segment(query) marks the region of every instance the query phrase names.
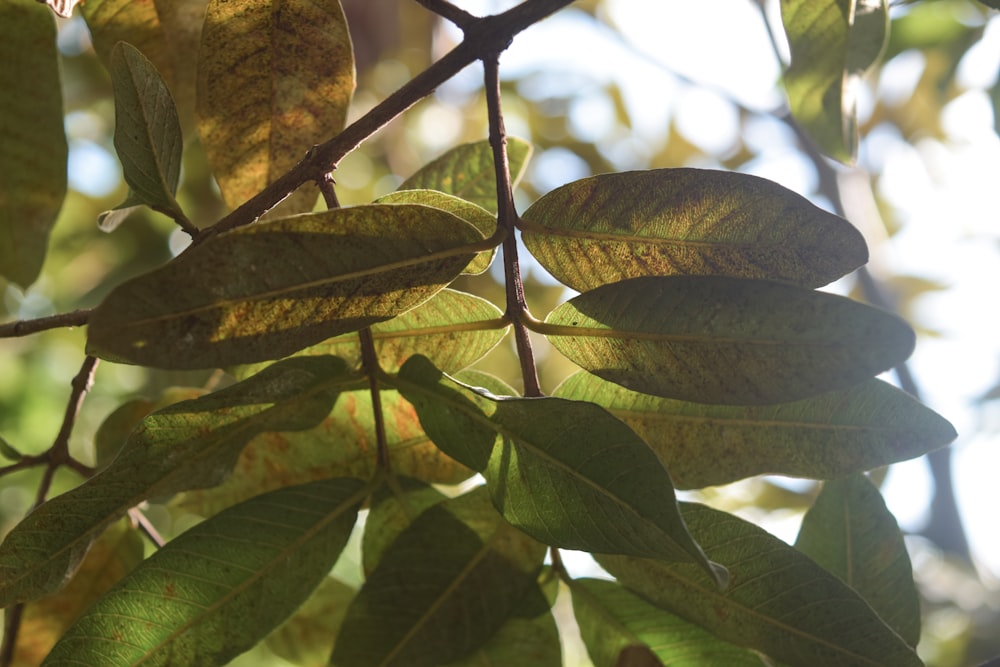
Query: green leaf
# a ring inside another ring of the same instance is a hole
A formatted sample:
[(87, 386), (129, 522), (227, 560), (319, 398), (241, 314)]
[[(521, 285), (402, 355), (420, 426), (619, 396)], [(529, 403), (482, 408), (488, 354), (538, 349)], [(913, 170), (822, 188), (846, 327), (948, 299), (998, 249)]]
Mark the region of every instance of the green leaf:
[(553, 396), (598, 403), (627, 424), (653, 449), (666, 466), (676, 487), (685, 489), (724, 484), (755, 475), (772, 474), (819, 479), (831, 479), (916, 457), (947, 444), (957, 436), (950, 423), (905, 393), (875, 378), (848, 389), (830, 392), (797, 402), (763, 406), (720, 406), (684, 402), (634, 392), (584, 372), (572, 375), (554, 390)]
[[(502, 319), (503, 313), (489, 301), (473, 295), (449, 289), (443, 289), (425, 302), (389, 320), (371, 325), (371, 331), (380, 367), (386, 372), (393, 373), (413, 354), (422, 354), (432, 360), (434, 364), (446, 372), (456, 372), (471, 365), (483, 357), (503, 339), (510, 327)], [(329, 354), (346, 360), (351, 367), (361, 368), (362, 358), (358, 335), (354, 333), (336, 337), (302, 350), (296, 355), (316, 355)], [(265, 363), (237, 368), (234, 372), (237, 377), (244, 377), (263, 368)]]
[[(379, 204), (404, 203), (419, 204), (445, 210), (470, 223), (480, 231), (488, 239), (497, 229), (497, 217), (480, 206), (454, 196), (432, 190), (399, 190), (374, 200)], [(488, 269), (496, 248), (479, 253), (476, 257), (462, 273), (474, 275), (480, 274)]]
[(692, 534), (703, 546), (709, 557), (725, 565), (730, 571), (730, 587), (721, 592), (701, 569), (689, 564), (638, 559), (624, 556), (598, 555), (597, 561), (623, 584), (651, 602), (705, 628), (723, 640), (760, 651), (778, 661), (794, 665), (842, 667), (851, 666), (918, 667), (923, 663), (901, 637), (888, 627), (856, 592), (809, 558), (753, 524), (726, 513), (697, 504), (681, 503), (682, 513)]
[(535, 575), (540, 568), (546, 548), (508, 525), (491, 506), (483, 487), (461, 496), (438, 504), (423, 512), (391, 545), (348, 609), (331, 662), (341, 667), (431, 666), (457, 659), (482, 645), (505, 622), (521, 598), (535, 585)]
[(0, 455), (12, 461), (20, 461), (24, 456), (14, 447), (0, 434)]
[(829, 571), (838, 576), (865, 599), (887, 624), (912, 646), (916, 646), (921, 634), (920, 602), (903, 536), (893, 515), (889, 512), (879, 491), (865, 475), (857, 474), (842, 479), (826, 482), (812, 507), (805, 515), (795, 546)]
[[(111, 73), (114, 86), (116, 122), (114, 142), (131, 195), (122, 206), (129, 208), (140, 202), (177, 220), (187, 223), (187, 219), (174, 197), (179, 181), (183, 141), (177, 112), (167, 86), (151, 62), (130, 44), (119, 42), (111, 53)], [(109, 220), (120, 222), (120, 216), (104, 217), (99, 221), (104, 231), (110, 231)]]
[(882, 0), (873, 3), (854, 0), (781, 0), (782, 18), (791, 54), (791, 63), (783, 77), (791, 111), (797, 121), (825, 153), (844, 162), (852, 161), (856, 153), (858, 140), (854, 93), (859, 76), (878, 59), (888, 38), (888, 1)]
[(41, 505), (15, 527), (0, 546), (0, 606), (29, 599), (57, 590), (77, 567), (90, 544), (103, 527), (149, 497), (168, 496), (183, 490), (216, 485), (229, 473), (241, 449), (254, 435), (271, 430), (296, 430), (312, 427), (328, 414), (346, 373), (342, 361), (331, 358), (286, 360), (245, 381), (197, 399), (175, 404), (146, 417), (110, 466), (80, 486)]
[(706, 630), (656, 607), (614, 582), (592, 579), (577, 579), (570, 583), (574, 613), (590, 657), (596, 667), (615, 667), (621, 651), (630, 646), (649, 646), (662, 663), (674, 667), (763, 667), (759, 655), (720, 640)]
[(362, 565), (365, 576), (369, 576), (376, 568), (384, 553), (400, 534), (425, 510), (445, 500), (446, 496), (432, 486), (423, 481), (407, 477), (397, 477), (395, 488), (388, 484), (380, 487), (371, 502), (371, 508), (365, 524), (365, 528), (362, 540)]
[(47, 8), (30, 0), (12, 0), (0, 3), (0, 24), (6, 27), (0, 46), (0, 116), (3, 120), (3, 145), (0, 151), (0, 276), (26, 289), (37, 279), (45, 259), (49, 236), (66, 193), (66, 163), (68, 150), (63, 125), (63, 113), (55, 21)]
[(542, 542), (564, 548), (627, 554), (696, 562), (724, 584), (725, 572), (714, 568), (687, 532), (676, 508), (676, 500), (669, 475), (649, 448), (624, 424), (597, 405), (554, 398), (500, 398), (445, 377), (424, 358), (415, 356), (401, 368), (397, 381), (404, 396), (415, 405), (426, 432), (439, 447), (458, 460), (483, 473), (495, 506), (509, 522)]
[(161, 268), (117, 286), (91, 314), (88, 327), (88, 352), (111, 360), (168, 368), (207, 368), (279, 358), (338, 334), (353, 331), (399, 314), (432, 296), (458, 275), (476, 252), (468, 246), (482, 240), (482, 236), (469, 224), (444, 211), (417, 205), (370, 205), (328, 211), (244, 227), (200, 243)]
[(491, 667), (503, 665), (515, 665), (519, 667), (563, 667), (559, 630), (541, 589), (530, 589), (527, 593), (520, 599), (507, 620), (480, 649), (456, 661), (447, 663), (444, 667)]
[(43, 664), (54, 665), (72, 661), (105, 666), (146, 664), (223, 664), (248, 649), (291, 614), (328, 573), (346, 543), (366, 491), (361, 480), (335, 479), (281, 490), (252, 499), (194, 527), (159, 550), (98, 602), (64, 635)]
[[(234, 473), (219, 485), (186, 493), (175, 502), (186, 509), (206, 516), (260, 493), (285, 486), (337, 476), (369, 478), (377, 471), (375, 429), (370, 389), (355, 389), (363, 380), (344, 385), (332, 412), (313, 428), (292, 432), (265, 432), (253, 439), (243, 450), (234, 467)], [(381, 395), (391, 467), (395, 474), (418, 477), (430, 483), (456, 484), (471, 476), (473, 472), (451, 458), (434, 445), (423, 431), (414, 408), (394, 390), (382, 390)]]
[(268, 636), (265, 642), (268, 648), (283, 659), (304, 667), (326, 667), (347, 608), (357, 591), (334, 577), (325, 577), (313, 593), (292, 616)]
[[(313, 2), (306, 0), (245, 0), (238, 3), (210, 0), (203, 29), (198, 70), (197, 99), (198, 131), (226, 203), (233, 209), (295, 166), (310, 146), (320, 143), (342, 131), (355, 85), (353, 53), (347, 24), (340, 2)], [(280, 210), (287, 214), (312, 211), (318, 192), (309, 184), (283, 203)]]
[(12, 666), (39, 665), (68, 627), (112, 586), (133, 569), (143, 560), (144, 545), (138, 531), (125, 519), (106, 529), (89, 550), (79, 569), (60, 591), (53, 595), (28, 603), (24, 607)]
[[(489, 142), (484, 140), (455, 147), (423, 167), (400, 185), (399, 190), (434, 190), (454, 195), (467, 201), (474, 203), (495, 215), (498, 209), (496, 195), (496, 174), (493, 155)], [(532, 151), (531, 143), (508, 135), (506, 140), (509, 165), (513, 186), (518, 185)]]
[(869, 257), (863, 236), (848, 222), (822, 210), (795, 193), (768, 180), (745, 174), (686, 168), (606, 174), (575, 181), (546, 194), (523, 213), (520, 227), (525, 245), (541, 264), (563, 283), (580, 292), (630, 278), (654, 275), (716, 275), (784, 281), (811, 288), (824, 285), (863, 265)]
[(549, 313), (543, 331), (558, 350), (591, 373), (631, 389), (658, 396), (705, 403), (752, 405), (793, 401), (832, 390), (850, 387), (907, 359), (916, 341), (912, 330), (896, 316), (839, 296), (779, 283), (704, 276), (697, 277), (677, 276), (637, 278), (601, 287), (576, 297)]

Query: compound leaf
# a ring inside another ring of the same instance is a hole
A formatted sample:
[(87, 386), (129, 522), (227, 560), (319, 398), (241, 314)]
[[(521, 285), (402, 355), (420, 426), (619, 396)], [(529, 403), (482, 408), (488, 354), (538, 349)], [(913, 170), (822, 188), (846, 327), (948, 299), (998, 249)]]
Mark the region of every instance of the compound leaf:
[(310, 428), (327, 416), (347, 372), (342, 362), (334, 357), (284, 360), (251, 378), (201, 398), (177, 403), (146, 417), (115, 460), (107, 468), (78, 487), (43, 504), (18, 524), (0, 546), (0, 605), (31, 599), (58, 589), (80, 563), (93, 539), (106, 525), (149, 497), (168, 496), (183, 490), (216, 485), (229, 473), (242, 447), (257, 434), (271, 430), (294, 430)]
[(857, 593), (814, 561), (757, 526), (729, 514), (697, 504), (681, 503), (681, 511), (692, 533), (710, 557), (730, 569), (730, 587), (721, 592), (700, 568), (693, 565), (609, 555), (596, 555), (597, 561), (623, 584), (652, 603), (710, 630), (720, 639), (761, 652), (784, 664), (838, 667), (851, 666), (918, 667), (923, 664), (911, 647), (887, 625)]
[(865, 475), (857, 474), (824, 483), (822, 490), (803, 520), (795, 546), (857, 591), (888, 624), (912, 646), (916, 646), (921, 634), (920, 602), (903, 536), (893, 515), (889, 512), (879, 491)]
[(598, 403), (627, 424), (654, 450), (666, 466), (677, 488), (689, 489), (723, 484), (763, 473), (819, 479), (831, 479), (920, 456), (953, 440), (957, 434), (950, 423), (912, 397), (880, 380), (872, 379), (847, 389), (830, 392), (796, 402), (762, 406), (731, 406), (707, 405), (657, 397), (634, 392), (585, 372), (572, 375), (553, 391), (553, 396)]
[(119, 583), (68, 630), (42, 665), (64, 664), (68, 660), (106, 666), (147, 664), (223, 664), (254, 645), (299, 607), (330, 570), (347, 541), (366, 491), (360, 479), (334, 479), (283, 489), (254, 498), (200, 524), (168, 543)]
[(468, 265), (475, 251), (465, 249), (483, 238), (471, 225), (444, 211), (423, 206), (398, 204), (361, 206), (299, 216), (246, 227), (205, 240), (161, 268), (117, 286), (93, 312), (88, 325), (88, 349), (92, 354), (113, 360), (167, 368), (207, 368), (279, 358), (338, 334), (353, 331), (404, 312), (439, 291)]
[(749, 175), (720, 171), (684, 168), (604, 174), (575, 181), (544, 195), (522, 214), (522, 237), (531, 254), (560, 281), (580, 292), (630, 278), (653, 275), (715, 275), (783, 281), (811, 288), (824, 285), (863, 265), (869, 257), (863, 236), (848, 222), (822, 210), (794, 192), (765, 179)]
[(675, 276), (638, 278), (603, 286), (575, 297), (549, 313), (543, 331), (558, 350), (585, 369), (605, 379), (642, 393), (704, 403), (751, 405), (793, 401), (833, 390), (849, 387), (898, 364), (909, 356), (916, 341), (913, 332), (902, 320), (886, 312), (838, 296), (774, 282), (703, 276)]

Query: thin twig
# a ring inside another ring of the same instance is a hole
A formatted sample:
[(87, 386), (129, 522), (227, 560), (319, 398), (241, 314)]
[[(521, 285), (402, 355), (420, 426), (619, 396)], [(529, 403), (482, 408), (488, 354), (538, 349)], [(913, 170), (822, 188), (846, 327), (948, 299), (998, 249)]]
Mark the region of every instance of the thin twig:
[(509, 163), (506, 147), (506, 134), (502, 115), (499, 70), (499, 52), (483, 59), (489, 128), (489, 140), (493, 150), (498, 206), (498, 226), (507, 230), (503, 245), (506, 297), (506, 313), (512, 323), (517, 351), (520, 362), (525, 396), (542, 396), (531, 343), (524, 319), (529, 316), (519, 265), (516, 236), (514, 232), (517, 222), (517, 215), (514, 205)]
[(201, 242), (212, 236), (252, 223), (305, 182), (318, 181), (335, 169), (339, 161), (374, 133), (414, 104), (431, 93), (463, 68), (486, 55), (498, 53), (507, 48), (515, 35), (569, 4), (573, 0), (528, 0), (501, 14), (480, 18), (465, 29), (465, 37), (459, 45), (380, 103), (334, 138), (313, 148), (298, 164), (267, 187), (214, 225), (203, 230), (196, 243)]
[(416, 0), (416, 2), (432, 12), (450, 21), (459, 27), (464, 29), (479, 19), (474, 15), (456, 6), (447, 0)]
[(372, 403), (376, 440), (376, 462), (378, 467), (387, 473), (391, 473), (389, 452), (379, 385), (379, 375), (381, 371), (378, 360), (371, 329), (367, 327), (359, 331), (359, 337), (365, 373), (368, 377)]
[(23, 613), (24, 603), (18, 603), (5, 610), (4, 634), (2, 644), (0, 647), (0, 667), (8, 667), (13, 664), (16, 646), (16, 642)]
[(331, 172), (327, 172), (317, 183), (326, 204), (328, 208), (332, 209), (341, 207), (334, 187), (335, 183)]
[(140, 530), (157, 548), (162, 548), (167, 542), (157, 531), (143, 511), (136, 507), (129, 509), (128, 513), (135, 526), (137, 526)]
[(29, 320), (22, 320), (0, 324), (0, 338), (19, 337), (55, 328), (81, 326), (86, 324), (91, 313), (90, 309), (82, 309), (65, 313)]

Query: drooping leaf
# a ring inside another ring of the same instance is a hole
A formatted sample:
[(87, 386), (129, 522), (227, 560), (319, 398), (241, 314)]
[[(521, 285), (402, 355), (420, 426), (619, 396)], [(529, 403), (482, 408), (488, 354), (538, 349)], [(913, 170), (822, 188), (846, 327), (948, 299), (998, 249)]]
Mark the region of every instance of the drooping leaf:
[(858, 146), (855, 91), (858, 84), (857, 80), (879, 57), (888, 38), (888, 1), (860, 2), (856, 0), (781, 0), (781, 14), (791, 53), (791, 63), (783, 76), (791, 113), (823, 151), (836, 159), (847, 162), (853, 160)]
[(416, 408), (425, 431), (443, 451), (483, 474), (495, 506), (509, 522), (539, 540), (557, 547), (696, 562), (724, 584), (725, 574), (713, 566), (687, 532), (678, 512), (671, 479), (650, 449), (628, 427), (597, 405), (554, 398), (501, 398), (450, 379), (419, 355), (404, 364), (397, 379), (400, 391)]
[(447, 498), (443, 493), (424, 481), (408, 477), (398, 477), (395, 488), (388, 484), (380, 487), (371, 502), (371, 507), (365, 526), (362, 542), (362, 565), (365, 576), (369, 576), (376, 568), (382, 556), (399, 535), (424, 511)]
[[(177, 502), (184, 508), (206, 516), (265, 491), (310, 481), (339, 476), (369, 478), (377, 471), (375, 425), (369, 388), (355, 389), (362, 381), (344, 387), (331, 413), (310, 429), (292, 432), (265, 432), (253, 439), (244, 449), (235, 463), (234, 474), (218, 485), (185, 493)], [(390, 463), (395, 474), (418, 477), (432, 483), (454, 484), (468, 478), (472, 472), (437, 448), (424, 433), (413, 407), (392, 390), (385, 390), (381, 393)]]
[[(311, 146), (327, 140), (343, 129), (355, 84), (353, 54), (348, 27), (339, 1), (317, 2), (306, 0), (246, 0), (238, 3), (210, 0), (203, 29), (198, 72), (197, 101), (198, 130), (226, 204), (235, 208), (292, 168)], [(318, 193), (311, 185), (301, 189), (280, 205), (285, 214), (311, 212)]]
[[(413, 354), (423, 354), (445, 372), (456, 372), (478, 361), (497, 345), (507, 333), (509, 326), (502, 321), (503, 313), (489, 301), (473, 295), (449, 289), (443, 289), (425, 302), (389, 320), (372, 324), (371, 330), (380, 367), (386, 372), (393, 373)], [(298, 355), (330, 354), (346, 360), (350, 367), (360, 367), (362, 362), (360, 344), (357, 334), (345, 334), (299, 351)], [(237, 368), (234, 372), (240, 378), (263, 369), (264, 363)]]
[(764, 406), (726, 406), (691, 403), (634, 392), (583, 371), (570, 377), (554, 390), (553, 396), (598, 403), (627, 424), (654, 450), (666, 466), (676, 487), (685, 489), (724, 484), (755, 475), (772, 474), (820, 479), (830, 479), (920, 456), (953, 440), (957, 436), (951, 424), (909, 395), (877, 379), (796, 402)]
[(66, 162), (68, 150), (63, 124), (63, 110), (54, 18), (45, 7), (31, 0), (12, 0), (0, 4), (0, 24), (6, 27), (0, 45), (0, 117), (0, 214), (0, 276), (26, 289), (37, 279), (45, 259), (49, 236), (66, 193)]
[(268, 648), (282, 658), (302, 667), (326, 667), (347, 608), (356, 592), (353, 588), (335, 578), (325, 577), (314, 592), (292, 616), (267, 637), (265, 641)]
[(850, 666), (919, 667), (922, 663), (910, 646), (880, 619), (871, 607), (852, 589), (809, 558), (757, 526), (729, 514), (697, 504), (681, 503), (682, 513), (692, 533), (712, 559), (725, 565), (730, 571), (730, 587), (721, 592), (701, 569), (689, 564), (606, 555), (596, 555), (597, 561), (623, 584), (660, 607), (709, 629), (722, 640), (759, 651), (778, 661), (792, 665), (843, 667)]
[(94, 538), (103, 527), (145, 499), (172, 495), (183, 490), (216, 485), (229, 473), (242, 447), (260, 432), (308, 429), (328, 415), (346, 373), (343, 363), (335, 358), (287, 359), (249, 379), (204, 397), (175, 404), (146, 417), (113, 463), (80, 486), (41, 505), (12, 530), (0, 546), (0, 606), (37, 597), (58, 589), (78, 566)]
[(12, 667), (26, 667), (39, 665), (66, 629), (98, 598), (143, 560), (143, 542), (137, 531), (125, 520), (111, 526), (96, 540), (76, 573), (59, 592), (25, 605), (17, 638), (17, 643)]
[(483, 487), (461, 496), (438, 504), (423, 512), (391, 545), (348, 609), (331, 662), (341, 667), (407, 666), (414, 667), (437, 665), (456, 659), (481, 646), (508, 618), (519, 601), (533, 585), (546, 548), (510, 526), (493, 509)]
[(896, 365), (908, 357), (914, 346), (914, 333), (899, 317), (845, 298), (780, 283), (709, 276), (637, 278), (604, 286), (577, 296), (549, 313), (545, 332), (557, 350), (596, 375), (636, 391), (670, 398), (707, 403), (752, 405), (793, 401), (832, 390), (847, 388)]
[(68, 660), (106, 666), (146, 664), (222, 664), (250, 648), (286, 618), (307, 598), (333, 565), (347, 541), (366, 491), (359, 479), (333, 479), (277, 491), (252, 499), (196, 526), (167, 544), (117, 585), (68, 630), (43, 665), (65, 664)]
[(820, 209), (796, 193), (765, 179), (745, 174), (686, 168), (604, 174), (575, 181), (546, 194), (522, 214), (522, 240), (534, 257), (560, 281), (580, 292), (629, 278), (653, 275), (722, 275), (789, 282), (806, 287), (818, 287), (840, 277), (866, 263), (868, 256), (864, 238), (850, 223)]
[[(167, 86), (151, 62), (130, 44), (119, 42), (111, 53), (111, 72), (115, 95), (116, 124), (114, 142), (131, 193), (123, 206), (131, 209), (137, 201), (178, 220), (188, 222), (175, 198), (180, 172), (183, 141), (177, 112)], [(108, 222), (120, 223), (122, 216), (102, 216), (99, 222), (106, 232), (114, 228)]]
[(825, 568), (839, 577), (861, 595), (891, 628), (912, 646), (916, 646), (921, 634), (920, 602), (903, 536), (893, 515), (889, 512), (879, 491), (866, 476), (859, 474), (824, 483), (823, 488), (812, 507), (805, 515), (795, 546)]
[(369, 206), (333, 210), (249, 226), (211, 238), (187, 251), (163, 267), (118, 286), (92, 313), (88, 325), (88, 350), (97, 356), (123, 362), (170, 368), (207, 368), (279, 358), (332, 336), (356, 330), (406, 311), (434, 294), (460, 273), (475, 252), (464, 248), (483, 239), (471, 225), (444, 211), (416, 205)]
[(575, 617), (580, 627), (581, 635), (595, 667), (616, 667), (618, 657), (622, 650), (630, 646), (649, 646), (663, 664), (675, 667), (762, 667), (762, 661), (756, 654), (720, 640), (706, 630), (656, 607), (614, 582), (592, 579), (577, 579), (570, 584)]
[[(489, 142), (484, 140), (455, 147), (423, 167), (400, 185), (399, 190), (434, 190), (454, 195), (467, 201), (474, 203), (492, 213), (497, 214), (496, 175), (492, 151)], [(507, 151), (512, 183), (515, 187), (523, 174), (533, 148), (529, 142), (508, 135), (507, 140)]]
[[(396, 203), (413, 203), (443, 209), (465, 220), (477, 228), (488, 239), (497, 229), (497, 217), (480, 206), (454, 196), (433, 190), (399, 190), (376, 199), (375, 203), (385, 204)], [(496, 249), (480, 252), (462, 273), (474, 275), (482, 273), (488, 269)]]

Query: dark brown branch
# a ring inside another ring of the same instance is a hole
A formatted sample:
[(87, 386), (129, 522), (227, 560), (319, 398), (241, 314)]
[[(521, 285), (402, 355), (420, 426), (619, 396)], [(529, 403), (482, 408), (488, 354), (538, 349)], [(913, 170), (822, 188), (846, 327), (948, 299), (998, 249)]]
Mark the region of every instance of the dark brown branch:
[(0, 338), (19, 337), (55, 328), (81, 326), (87, 323), (91, 310), (84, 309), (35, 319), (18, 321), (0, 324)]
[(515, 35), (572, 2), (572, 0), (529, 0), (499, 15), (481, 18), (465, 28), (465, 38), (458, 46), (407, 83), (331, 140), (313, 147), (295, 167), (200, 235), (199, 240), (252, 223), (305, 182), (310, 181), (320, 182), (324, 175), (334, 170), (340, 160), (378, 130), (468, 65), (488, 54), (496, 54), (507, 48)]
[(369, 381), (370, 388), (376, 439), (376, 457), (377, 467), (387, 473), (391, 472), (389, 452), (379, 385), (379, 375), (381, 371), (378, 360), (371, 329), (366, 328), (359, 330), (359, 337), (364, 368)]
[(507, 230), (503, 245), (506, 297), (506, 314), (512, 322), (517, 352), (520, 362), (525, 396), (542, 396), (529, 333), (523, 320), (529, 316), (519, 265), (516, 235), (513, 233), (517, 223), (517, 214), (514, 206), (512, 186), (501, 105), (498, 53), (483, 59), (489, 126), (489, 140), (493, 150), (498, 204), (498, 226)]
[(478, 17), (456, 6), (447, 0), (416, 0), (416, 2), (432, 12), (450, 21), (459, 27), (463, 29), (478, 20)]
[(16, 646), (16, 642), (23, 613), (24, 605), (19, 603), (5, 610), (5, 617), (3, 643), (0, 647), (0, 667), (7, 667), (13, 663)]

